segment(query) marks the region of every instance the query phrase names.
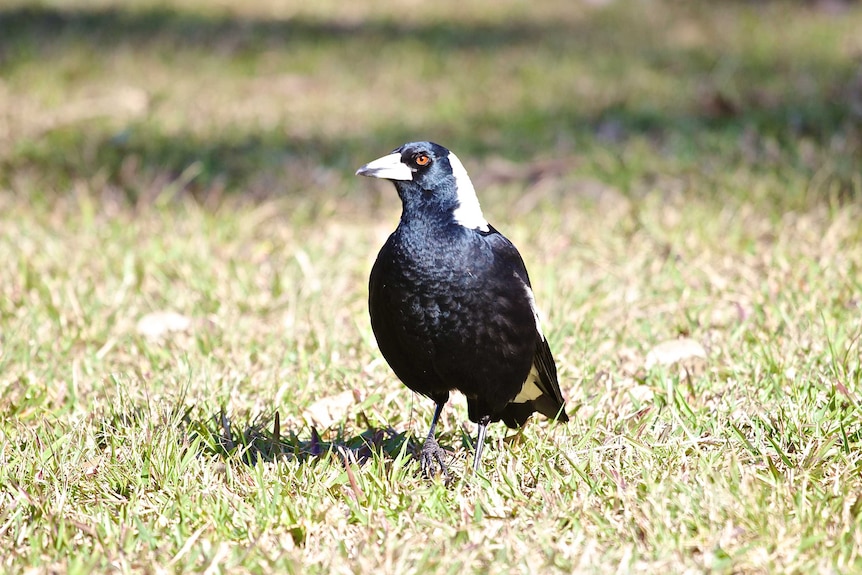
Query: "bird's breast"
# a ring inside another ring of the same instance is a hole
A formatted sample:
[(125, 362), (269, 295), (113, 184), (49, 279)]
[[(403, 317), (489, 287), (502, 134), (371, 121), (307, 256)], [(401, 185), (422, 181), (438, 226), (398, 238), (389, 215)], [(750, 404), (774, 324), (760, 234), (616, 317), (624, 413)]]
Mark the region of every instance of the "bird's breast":
[(511, 271), (499, 269), (491, 252), (474, 242), (434, 241), (432, 245), (406, 241), (394, 235), (381, 251), (372, 274), (372, 306), (380, 313), (390, 314), (393, 322), (403, 324), (401, 329), (437, 345), (485, 346), (498, 349), (500, 353), (516, 352), (535, 339), (535, 324), (526, 294)]

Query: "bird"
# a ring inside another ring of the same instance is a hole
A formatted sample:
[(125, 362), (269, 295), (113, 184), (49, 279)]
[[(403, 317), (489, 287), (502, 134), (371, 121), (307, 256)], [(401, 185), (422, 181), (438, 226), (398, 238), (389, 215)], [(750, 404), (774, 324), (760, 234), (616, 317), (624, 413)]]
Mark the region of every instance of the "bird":
[(510, 428), (521, 428), (535, 411), (559, 422), (568, 421), (555, 363), (542, 324), (524, 261), (514, 245), (486, 221), (470, 178), (458, 157), (443, 146), (429, 141), (410, 142), (359, 168), (355, 174), (392, 181), (403, 206), (399, 223), (379, 252), (370, 274), (368, 303), (372, 330), (382, 354), (398, 378), (411, 390), (431, 399), (436, 405), (429, 432), (419, 454), (420, 470), (427, 475), (447, 474), (446, 453), (435, 440), (435, 428), (452, 391), (457, 390), (466, 397), (469, 419), (478, 426), (472, 470), (479, 471), (488, 423), (502, 421)]

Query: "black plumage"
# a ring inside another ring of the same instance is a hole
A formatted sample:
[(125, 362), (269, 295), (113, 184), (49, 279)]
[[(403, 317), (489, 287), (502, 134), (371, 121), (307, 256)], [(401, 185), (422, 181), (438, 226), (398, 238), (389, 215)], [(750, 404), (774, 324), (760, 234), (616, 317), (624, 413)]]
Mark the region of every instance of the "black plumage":
[(452, 389), (466, 395), (469, 419), (479, 425), (473, 467), (478, 470), (487, 424), (501, 419), (510, 428), (520, 427), (536, 411), (562, 422), (568, 420), (558, 383), (555, 363), (542, 329), (525, 265), (515, 246), (485, 221), (469, 177), (457, 157), (442, 146), (428, 142), (409, 143), (359, 169), (356, 174), (392, 180), (397, 190), (403, 209), (399, 225), (382, 248), (370, 274), (369, 308), (373, 330), (382, 354), (405, 386), (436, 401), (436, 409), (420, 459), (423, 472), (432, 473), (436, 464), (445, 473), (444, 453), (434, 438), (435, 426)]

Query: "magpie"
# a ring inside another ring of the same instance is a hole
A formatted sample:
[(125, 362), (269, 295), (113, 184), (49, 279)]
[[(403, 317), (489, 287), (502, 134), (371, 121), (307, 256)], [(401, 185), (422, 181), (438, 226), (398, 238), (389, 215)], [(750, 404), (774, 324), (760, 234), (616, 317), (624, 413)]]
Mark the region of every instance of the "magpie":
[(381, 249), (369, 276), (369, 309), (372, 328), (382, 354), (405, 386), (437, 403), (431, 426), (419, 456), (423, 473), (433, 475), (436, 467), (446, 475), (445, 452), (435, 440), (435, 427), (452, 390), (459, 390), (467, 399), (469, 420), (479, 425), (472, 469), (479, 469), (487, 424), (501, 420), (510, 428), (521, 427), (535, 410), (562, 423), (568, 420), (557, 378), (556, 366), (543, 330), (524, 262), (516, 247), (485, 220), (468, 173), (455, 154), (433, 142), (412, 142), (359, 168), (355, 174), (393, 181), (403, 206), (399, 224)]

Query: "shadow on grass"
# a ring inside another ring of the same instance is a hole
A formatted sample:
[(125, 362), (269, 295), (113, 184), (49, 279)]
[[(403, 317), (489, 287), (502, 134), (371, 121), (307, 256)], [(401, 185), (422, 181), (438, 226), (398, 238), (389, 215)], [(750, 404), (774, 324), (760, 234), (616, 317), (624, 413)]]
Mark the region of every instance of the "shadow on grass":
[[(411, 130), (396, 124), (381, 127), (366, 136), (328, 139), (287, 137), (280, 128), (248, 134), (237, 133), (216, 139), (164, 134), (148, 126), (131, 127), (120, 135), (72, 129), (56, 131), (37, 141), (21, 144), (12, 157), (0, 159), (0, 184), (14, 189), (13, 173), (36, 173), (42, 195), (70, 188), (81, 178), (133, 205), (146, 204), (165, 195), (188, 195), (215, 206), (224, 195), (241, 194), (252, 201), (281, 196), (321, 200), (355, 193), (367, 188), (349, 184), (357, 167), (407, 141), (428, 138), (452, 147), (469, 165), (486, 156), (497, 156), (521, 165), (556, 157), (566, 161), (570, 172), (578, 166), (576, 158), (598, 148), (619, 156), (619, 165), (598, 176), (625, 193), (633, 182), (654, 176), (650, 163), (625, 165), (626, 146), (646, 144), (655, 155), (672, 159), (684, 170), (735, 170), (742, 166), (752, 171), (782, 172), (808, 179), (824, 167), (843, 198), (857, 195), (858, 166), (862, 158), (862, 124), (848, 116), (843, 103), (832, 101), (781, 104), (768, 107), (748, 106), (718, 115), (689, 116), (612, 106), (589, 118), (569, 108), (523, 110), (519, 116), (486, 116), (469, 120), (458, 126), (422, 126)], [(560, 138), (576, 142), (575, 150), (554, 148)]]
[[(517, 17), (488, 22), (464, 21), (454, 16), (448, 21), (433, 20), (420, 24), (401, 20), (395, 10), (386, 17), (358, 21), (316, 18), (305, 16), (265, 19), (224, 14), (210, 14), (163, 6), (108, 8), (35, 6), (0, 9), (0, 66), (10, 66), (63, 53), (70, 48), (85, 45), (100, 51), (113, 51), (118, 49), (153, 50), (166, 53), (189, 48), (208, 50), (224, 55), (273, 49), (288, 50), (295, 46), (311, 44), (348, 50), (376, 47), (408, 41), (422, 44), (437, 52), (492, 51), (504, 47), (570, 46), (573, 41), (598, 48), (618, 46), (617, 40), (606, 35), (609, 22), (617, 32), (642, 37), (647, 24), (634, 9), (628, 18), (609, 18), (602, 10), (592, 10), (592, 16), (564, 21), (549, 19), (534, 21)], [(733, 4), (755, 8), (777, 3), (790, 10), (810, 10), (821, 4), (816, 1), (761, 0), (757, 2), (742, 0)], [(668, 45), (667, 38), (656, 46), (642, 45), (633, 57), (654, 59)], [(703, 50), (690, 54), (702, 63), (715, 62), (722, 56)], [(859, 2), (853, 0), (832, 0), (832, 4), (847, 7)], [(765, 63), (764, 72), (782, 73)], [(800, 59), (810, 60), (814, 56), (799, 54)], [(693, 2), (694, 9), (709, 2)], [(663, 37), (665, 30), (655, 31)]]
[[(40, 190), (66, 190), (77, 178), (102, 180), (132, 203), (143, 201), (171, 186), (205, 200), (225, 192), (239, 192), (252, 197), (302, 194), (321, 189), (320, 168), (336, 180), (346, 180), (358, 165), (408, 140), (431, 137), (456, 149), (462, 157), (496, 154), (518, 162), (537, 156), (572, 154), (571, 149), (598, 146), (618, 151), (633, 139), (646, 140), (659, 153), (695, 162), (726, 153), (732, 163), (763, 164), (762, 148), (777, 148), (778, 164), (796, 162), (802, 139), (837, 158), (836, 174), (843, 186), (852, 188), (862, 151), (862, 118), (851, 110), (853, 94), (849, 87), (859, 70), (853, 60), (826, 60), (816, 53), (783, 54), (779, 60), (711, 52), (709, 45), (683, 49), (665, 35), (623, 9), (568, 21), (523, 21), (512, 19), (491, 23), (453, 21), (403, 25), (396, 17), (352, 23), (304, 17), (271, 20), (204, 14), (163, 7), (128, 9), (61, 9), (43, 6), (0, 10), (0, 71), (9, 71), (81, 48), (95, 55), (115, 51), (149, 51), (170, 58), (182, 51), (219, 55), (227, 62), (256, 58), (270, 51), (287, 52), (306, 45), (348, 56), (401, 50), (406, 45), (421, 44), (439, 60), (467, 55), (497, 62), (501, 47), (575, 54), (598, 75), (606, 74), (607, 58), (594, 66), (594, 55), (617, 54), (621, 78), (627, 68), (686, 78), (705, 84), (701, 98), (684, 109), (651, 108), (621, 90), (591, 112), (582, 111), (568, 94), (554, 94), (541, 105), (526, 103), (516, 109), (497, 112), (476, 110), (454, 120), (446, 117), (407, 127), (399, 115), (360, 138), (346, 135), (295, 137), (283, 126), (237, 130), (206, 138), (165, 129), (144, 119), (133, 120), (120, 130), (94, 120), (50, 130), (33, 139), (16, 142), (12, 153), (0, 155), (0, 185), (15, 189), (15, 174), (37, 173)], [(718, 84), (711, 71), (729, 57), (742, 63), (741, 92), (735, 93)], [(818, 97), (795, 93), (787, 74), (814, 79)], [(819, 158), (799, 167), (809, 176), (818, 169)], [(783, 90), (766, 93), (758, 86), (784, 86)], [(555, 73), (551, 57), (547, 74)]]
[(471, 49), (493, 50), (499, 47), (562, 40), (575, 30), (564, 24), (538, 24), (521, 21), (513, 21), (491, 24), (462, 23), (457, 20), (416, 25), (400, 23), (395, 12), (390, 19), (356, 22), (318, 20), (306, 17), (267, 20), (241, 17), (209, 15), (164, 7), (133, 9), (62, 9), (39, 6), (0, 11), (0, 51), (3, 55), (3, 65), (12, 66), (36, 56), (58, 54), (71, 45), (90, 45), (94, 48), (112, 50), (127, 48), (163, 51), (192, 48), (216, 48), (225, 54), (272, 49), (287, 50), (296, 45), (309, 43), (342, 48), (345, 42), (362, 46), (374, 46), (381, 43), (409, 41), (421, 43), (440, 51), (457, 51)]
[(261, 415), (238, 427), (232, 423), (225, 412), (222, 411), (206, 421), (186, 421), (188, 437), (192, 440), (199, 436), (202, 440), (201, 445), (207, 452), (224, 457), (240, 457), (245, 463), (253, 465), (259, 462), (272, 462), (282, 458), (304, 462), (333, 453), (349, 457), (361, 464), (374, 457), (394, 458), (406, 447), (413, 453), (418, 450), (404, 433), (400, 433), (391, 428), (386, 429), (371, 427), (356, 436), (344, 436), (340, 431), (328, 441), (322, 439), (316, 428), (312, 427), (308, 438), (303, 440), (295, 430), (289, 428), (286, 432), (282, 428), (278, 411), (271, 415)]
[(180, 431), (184, 443), (198, 445), (201, 453), (227, 459), (237, 459), (249, 465), (286, 460), (305, 463), (334, 454), (360, 464), (375, 458), (394, 459), (405, 451), (416, 456), (420, 448), (409, 434), (392, 429), (371, 426), (366, 420), (367, 430), (353, 436), (344, 435), (340, 430), (328, 433), (329, 439), (324, 440), (314, 426), (303, 434), (297, 429), (283, 428), (278, 410), (271, 414), (260, 414), (239, 424), (233, 422), (224, 409), (206, 418), (197, 418), (191, 415), (195, 408), (175, 405), (166, 412), (155, 414), (146, 407), (112, 413), (98, 421), (96, 436), (101, 448), (105, 448), (112, 442), (110, 438), (124, 436), (123, 430), (133, 429), (139, 426), (171, 427)]

